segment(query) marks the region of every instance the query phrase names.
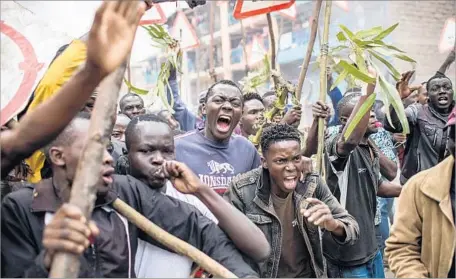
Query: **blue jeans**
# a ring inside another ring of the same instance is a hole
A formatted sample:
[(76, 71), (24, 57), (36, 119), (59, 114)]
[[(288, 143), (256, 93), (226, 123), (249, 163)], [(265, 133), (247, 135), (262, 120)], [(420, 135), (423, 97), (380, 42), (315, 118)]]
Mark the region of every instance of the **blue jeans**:
[(350, 267), (334, 266), (328, 262), (328, 277), (331, 278), (385, 278), (383, 262), (382, 256), (379, 250), (374, 258), (368, 262), (362, 265)]
[(382, 250), (382, 256), (385, 245), (386, 240), (389, 236), (390, 232), (389, 225), (390, 223), (388, 218), (393, 214), (392, 209), (394, 201), (394, 199), (392, 198), (381, 198), (380, 205), (381, 217), (381, 221), (379, 225), (379, 230), (381, 237), (381, 241), (380, 245)]

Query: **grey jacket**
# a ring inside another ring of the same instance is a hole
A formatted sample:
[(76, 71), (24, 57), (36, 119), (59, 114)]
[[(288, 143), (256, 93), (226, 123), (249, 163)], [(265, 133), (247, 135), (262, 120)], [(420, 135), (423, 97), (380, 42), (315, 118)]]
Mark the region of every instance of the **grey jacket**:
[[(275, 278), (277, 275), (281, 252), (282, 230), (280, 222), (275, 212), (270, 195), (271, 190), (268, 171), (260, 167), (244, 174), (240, 175), (233, 179), (229, 188), (225, 194), (225, 198), (241, 211), (263, 231), (271, 246), (271, 253), (268, 259), (262, 262), (254, 264), (252, 267), (256, 268), (262, 278)], [(312, 182), (317, 184), (313, 197), (319, 199), (328, 205), (334, 217), (343, 223), (346, 231), (346, 239), (342, 242), (334, 237), (334, 239), (342, 245), (352, 245), (358, 239), (359, 233), (359, 228), (355, 219), (341, 206), (337, 200), (331, 193), (329, 189), (320, 179), (318, 175), (314, 174), (308, 174), (304, 182), (299, 182), (293, 194), (293, 200), (295, 204), (297, 221), (301, 233), (308, 248), (311, 259), (311, 265), (317, 278), (326, 277), (325, 262), (323, 257), (319, 230), (317, 226), (307, 222), (299, 212), (300, 202), (307, 197), (306, 192), (309, 186)]]

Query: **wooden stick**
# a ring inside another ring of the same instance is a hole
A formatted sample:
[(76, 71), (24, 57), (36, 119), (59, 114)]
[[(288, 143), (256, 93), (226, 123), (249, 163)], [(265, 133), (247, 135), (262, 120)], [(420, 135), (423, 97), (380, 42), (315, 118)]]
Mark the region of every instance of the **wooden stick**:
[(276, 68), (276, 44), (273, 26), (271, 14), (269, 13), (267, 13), (267, 19), (269, 31), (270, 44), (271, 56), (271, 70), (275, 70)]
[[(321, 50), (320, 65), (320, 101), (324, 103), (326, 99), (327, 93), (327, 64), (328, 46), (328, 42), (330, 22), (331, 15), (332, 1), (326, 0), (324, 26)], [(317, 160), (316, 164), (317, 172), (321, 175), (324, 140), (325, 124), (325, 119), (319, 117), (318, 128), (318, 139)]]
[(299, 101), (301, 99), (301, 95), (302, 89), (306, 76), (307, 71), (309, 66), (316, 38), (318, 27), (319, 17), (322, 4), (322, 0), (316, 0), (314, 8), (312, 15), (311, 32), (309, 42), (307, 48), (306, 56), (303, 62), (300, 73), (296, 90), (296, 97)]
[[(97, 188), (100, 177), (103, 157), (115, 121), (116, 107), (119, 91), (125, 71), (126, 66), (125, 64), (118, 69), (103, 80), (100, 85), (100, 92), (96, 100), (90, 123), (88, 141), (83, 150), (82, 155), (79, 161), (71, 192), (70, 203), (79, 207), (82, 211), (87, 220), (90, 220), (96, 197)], [(80, 264), (79, 260), (79, 256), (69, 253), (57, 253), (54, 256), (50, 272), (50, 278), (78, 278)]]
[(120, 199), (116, 199), (113, 204), (113, 207), (121, 214), (128, 219), (128, 220), (160, 243), (172, 250), (191, 259), (207, 271), (214, 275), (214, 277), (221, 278), (237, 278), (237, 276), (235, 275), (220, 264), (193, 246), (170, 234), (153, 223)]

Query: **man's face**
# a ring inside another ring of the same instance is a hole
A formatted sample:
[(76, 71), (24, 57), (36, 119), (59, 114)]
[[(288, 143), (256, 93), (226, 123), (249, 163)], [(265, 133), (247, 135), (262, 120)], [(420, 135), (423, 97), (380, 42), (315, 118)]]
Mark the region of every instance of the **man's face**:
[(145, 111), (144, 104), (141, 98), (137, 96), (129, 96), (123, 100), (122, 106), (121, 108), (121, 112), (126, 115), (131, 119), (135, 117), (136, 116), (145, 114)]
[(370, 114), (369, 123), (366, 131), (366, 135), (369, 135), (374, 134), (378, 132), (377, 121), (376, 115), (374, 111), (372, 110), (371, 109)]
[(426, 84), (423, 84), (418, 91), (418, 102), (423, 105), (428, 103), (428, 99), (429, 99), (428, 93), (426, 89)]
[(263, 121), (265, 108), (262, 102), (256, 99), (252, 99), (244, 103), (243, 112), (242, 117), (240, 121), (240, 126), (243, 132), (248, 136), (256, 134), (259, 128), (260, 121)]
[(429, 84), (429, 92), (428, 90), (429, 100), (430, 104), (435, 108), (439, 110), (445, 111), (449, 109), (452, 103), (453, 99), (453, 91), (450, 80), (447, 78), (437, 78), (431, 80)]
[(166, 161), (174, 159), (174, 142), (171, 130), (167, 124), (163, 123), (157, 123), (143, 122), (136, 125), (135, 132), (131, 138), (128, 154), (131, 175), (147, 184), (152, 188), (156, 189), (164, 186), (166, 181), (163, 171), (163, 165)]
[[(50, 150), (51, 156), (51, 160), (65, 171), (66, 177), (71, 185), (74, 180), (77, 167), (82, 154), (83, 149), (87, 142), (88, 137), (89, 121), (85, 119), (77, 119), (73, 121), (74, 129), (74, 134), (68, 146), (62, 146), (52, 147)], [(99, 195), (106, 194), (109, 189), (109, 187), (112, 183), (112, 175), (114, 174), (113, 159), (105, 148), (103, 156), (103, 162), (97, 191)]]
[(205, 102), (205, 98), (207, 93), (207, 89), (206, 91), (201, 92), (198, 97), (198, 117), (202, 118), (203, 116), (203, 114), (202, 109)]
[(130, 120), (126, 115), (117, 115), (116, 123), (115, 123), (111, 136), (114, 139), (118, 140), (122, 142), (125, 142), (125, 131), (127, 127)]
[(274, 184), (282, 192), (288, 193), (293, 192), (304, 169), (304, 164), (302, 164), (302, 158), (300, 152), (300, 145), (298, 141), (292, 140), (285, 141), (280, 141), (271, 144), (262, 159), (262, 167), (268, 169), (273, 186)]
[(264, 105), (266, 110), (270, 110), (273, 106), (275, 101), (277, 100), (277, 96), (275, 95), (270, 95), (272, 96), (268, 96), (264, 98), (263, 99)]
[(239, 121), (242, 113), (242, 94), (239, 89), (233, 86), (225, 84), (217, 84), (213, 89), (208, 98), (207, 102), (203, 107), (202, 111), (207, 117), (206, 125), (213, 138), (220, 141), (229, 138)]

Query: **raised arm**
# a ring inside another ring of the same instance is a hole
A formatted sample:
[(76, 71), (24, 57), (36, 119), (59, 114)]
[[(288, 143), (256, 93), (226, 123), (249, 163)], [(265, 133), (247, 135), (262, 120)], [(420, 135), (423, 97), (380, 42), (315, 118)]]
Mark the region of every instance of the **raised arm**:
[(167, 94), (169, 100), (174, 99), (174, 103), (173, 110), (175, 111), (173, 117), (179, 122), (180, 126), (183, 131), (190, 131), (195, 129), (196, 120), (196, 116), (189, 110), (182, 100), (179, 93), (179, 88), (177, 80), (177, 72), (175, 68), (170, 69), (170, 75), (168, 81), (171, 88), (167, 88)]
[[(36, 150), (45, 145), (59, 134), (80, 110), (93, 91), (104, 78), (117, 69), (127, 56), (131, 49), (139, 20), (144, 12), (144, 5), (134, 18), (121, 18), (110, 9), (109, 2), (104, 2), (100, 9), (98, 10), (87, 41), (87, 59), (83, 68), (56, 94), (46, 102), (38, 106), (31, 112), (25, 115), (14, 129), (0, 133), (1, 155), (2, 153), (1, 168), (2, 176), (7, 174), (19, 161), (28, 157)], [(117, 20), (123, 20), (117, 24), (111, 26), (109, 35), (105, 33), (107, 24), (112, 24), (113, 17)]]
[(449, 54), (448, 56), (441, 66), (438, 71), (439, 72), (443, 74), (445, 74), (445, 73), (453, 62), (455, 61), (455, 50), (453, 49)]
[[(362, 117), (361, 120), (351, 134), (349, 138), (340, 137), (337, 143), (337, 151), (338, 155), (343, 156), (348, 156), (359, 144), (364, 137), (369, 123), (370, 114), (371, 106)], [(374, 83), (372, 84), (368, 84), (367, 89), (366, 95), (360, 97), (358, 102), (355, 106), (349, 118), (346, 123), (342, 133), (342, 135), (345, 134), (346, 130), (361, 106), (369, 96), (373, 94), (376, 84)], [(369, 68), (370, 73), (372, 76), (376, 76), (375, 72), (370, 66)]]
[(318, 123), (320, 118), (327, 119), (329, 115), (329, 107), (323, 103), (317, 100), (317, 103), (312, 106), (313, 120), (307, 136), (305, 148), (302, 152), (302, 155), (310, 158), (312, 155), (317, 153), (318, 145)]
[(232, 205), (226, 201), (210, 187), (202, 183), (185, 164), (178, 162), (168, 162), (166, 166), (168, 173), (172, 178), (174, 187), (181, 192), (187, 194), (193, 194), (203, 202), (217, 219), (219, 227), (227, 234), (239, 250), (256, 261), (261, 261), (268, 257), (270, 252), (270, 247), (267, 240), (259, 228), (254, 224), (241, 212)]

